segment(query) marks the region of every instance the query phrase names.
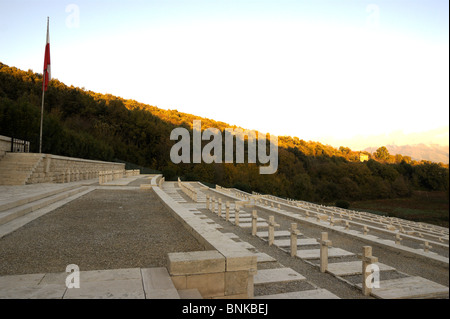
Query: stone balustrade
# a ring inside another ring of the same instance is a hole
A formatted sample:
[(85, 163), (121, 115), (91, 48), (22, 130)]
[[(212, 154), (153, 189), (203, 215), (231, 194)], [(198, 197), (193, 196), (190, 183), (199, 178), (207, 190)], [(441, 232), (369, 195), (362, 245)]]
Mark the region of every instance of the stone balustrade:
[[(125, 164), (121, 163), (107, 162), (90, 160), (47, 154), (42, 154), (42, 157), (39, 161), (27, 180), (27, 184), (44, 183), (62, 183), (99, 178), (100, 172), (111, 172), (112, 176), (111, 180), (123, 177), (125, 173)], [(130, 174), (137, 174), (134, 172)]]
[(178, 185), (185, 194), (190, 197), (193, 201), (197, 202), (197, 190), (188, 183), (183, 183), (178, 177)]

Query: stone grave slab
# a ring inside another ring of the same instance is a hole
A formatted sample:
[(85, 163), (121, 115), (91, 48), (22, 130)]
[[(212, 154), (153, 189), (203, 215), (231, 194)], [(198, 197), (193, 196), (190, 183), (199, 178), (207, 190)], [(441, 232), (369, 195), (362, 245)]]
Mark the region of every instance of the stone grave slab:
[[(302, 259), (319, 259), (320, 257), (320, 249), (308, 249), (306, 250), (298, 250), (297, 253), (297, 257), (301, 258)], [(329, 248), (328, 251), (328, 257), (336, 257), (353, 256), (354, 254), (352, 253), (339, 248)]]
[[(239, 226), (242, 228), (252, 228), (252, 224), (251, 222), (247, 222), (241, 223), (240, 221)], [(257, 222), (257, 226), (258, 228), (261, 227), (268, 227), (268, 223), (266, 222)]]
[[(352, 261), (352, 262), (330, 263), (327, 268), (327, 272), (328, 272), (334, 275), (339, 276), (353, 275), (362, 274), (362, 262), (360, 261)], [(395, 268), (389, 266), (381, 263), (376, 263), (376, 264), (380, 269), (380, 271), (384, 271), (395, 270)]]
[[(415, 276), (413, 277), (408, 277), (390, 280), (380, 281), (380, 288), (372, 288), (372, 295), (382, 299), (401, 299), (424, 298), (449, 297), (449, 288), (421, 277)], [(361, 283), (357, 286), (361, 288)]]
[(292, 269), (290, 268), (276, 268), (274, 269), (266, 269), (258, 270), (256, 275), (254, 277), (254, 285), (280, 282), (285, 282), (305, 280), (306, 278)]
[[(300, 238), (302, 239), (297, 239), (297, 246), (303, 246), (314, 245), (318, 244), (317, 240), (313, 238)], [(274, 245), (278, 246), (279, 247), (290, 247), (290, 239), (279, 239), (274, 241)]]

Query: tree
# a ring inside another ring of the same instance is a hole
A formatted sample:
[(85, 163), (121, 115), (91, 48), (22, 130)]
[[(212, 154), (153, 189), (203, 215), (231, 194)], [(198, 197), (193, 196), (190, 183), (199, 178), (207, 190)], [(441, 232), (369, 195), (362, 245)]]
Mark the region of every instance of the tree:
[(383, 147), (378, 148), (374, 154), (374, 157), (379, 160), (382, 161), (386, 161), (390, 159), (390, 155), (389, 152), (385, 146), (381, 146)]

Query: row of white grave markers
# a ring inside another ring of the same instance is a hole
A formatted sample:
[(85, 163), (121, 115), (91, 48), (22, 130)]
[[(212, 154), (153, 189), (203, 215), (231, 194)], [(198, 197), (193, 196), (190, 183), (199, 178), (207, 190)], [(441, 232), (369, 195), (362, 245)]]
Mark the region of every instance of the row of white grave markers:
[[(316, 214), (316, 222), (324, 221), (328, 221), (332, 227), (337, 223), (343, 223), (345, 226), (344, 230), (350, 230), (350, 225), (351, 221), (345, 220), (340, 219), (336, 220), (331, 216)], [(433, 248), (427, 240), (423, 240), (416, 238), (411, 238), (411, 240), (422, 242), (421, 247), (423, 247), (424, 252), (429, 252), (431, 248)], [(367, 236), (371, 229), (371, 227), (366, 225), (361, 225), (357, 223), (353, 225), (355, 225), (358, 227), (362, 227), (362, 231), (363, 235)], [(395, 245), (401, 245), (402, 238), (400, 233), (402, 232), (394, 234), (395, 238)], [(305, 211), (306, 218), (310, 217), (309, 211)], [(388, 230), (393, 231), (397, 228), (391, 229), (387, 227)], [(446, 247), (443, 244), (442, 247)], [(374, 229), (378, 230), (375, 227)]]
[[(285, 199), (280, 198), (270, 195), (264, 195), (256, 192), (252, 192), (253, 195), (257, 195), (261, 198), (267, 198), (279, 201), (280, 200), (289, 205), (300, 207), (307, 207), (312, 208), (320, 212), (326, 213), (325, 208), (334, 218), (334, 214), (338, 214), (342, 219), (343, 215), (352, 220), (352, 216), (356, 218), (368, 219), (368, 221), (377, 222), (385, 224), (386, 229), (395, 231), (398, 227), (400, 233), (407, 233), (405, 234), (416, 233), (421, 238), (425, 237), (421, 233), (421, 231), (430, 231), (432, 236), (436, 236), (438, 241), (443, 242), (448, 241), (448, 229), (439, 229), (432, 225), (426, 226), (422, 224), (392, 217), (374, 216), (370, 213), (327, 206), (315, 204), (303, 201), (295, 200), (289, 198)], [(423, 246), (428, 246), (424, 241)], [(404, 228), (409, 227), (409, 231)], [(397, 227), (393, 226), (394, 222)], [(390, 223), (387, 225), (384, 223)], [(330, 222), (333, 223), (332, 219)]]
[[(217, 213), (220, 218), (222, 215), (222, 199), (220, 198), (216, 199), (215, 196), (206, 195), (206, 209), (210, 210), (211, 212), (216, 213), (216, 202), (217, 204)], [(225, 205), (225, 217), (226, 221), (229, 221), (230, 215), (230, 202), (226, 200)], [(237, 216), (238, 224), (239, 222), (238, 211), (237, 213)]]
[(124, 170), (113, 170), (109, 171), (99, 171), (98, 174), (99, 180), (99, 184), (103, 184), (108, 182), (111, 181), (122, 178), (125, 174), (126, 171)]
[[(373, 269), (371, 265), (378, 262), (378, 258), (373, 256), (372, 255), (372, 246), (364, 246), (362, 255), (358, 256), (362, 261), (362, 271), (363, 275), (362, 282), (362, 293), (367, 296), (371, 294), (372, 288), (373, 273)], [(328, 232), (321, 232), (321, 238), (317, 239), (317, 241), (320, 245), (320, 264), (319, 268), (322, 273), (326, 272), (328, 268), (328, 248), (332, 246), (332, 241), (328, 239)], [(290, 254), (293, 258), (297, 256), (297, 238), (300, 233), (297, 223), (291, 223), (290, 232)], [(213, 196), (206, 195), (206, 208), (215, 213), (215, 203), (217, 202), (217, 211), (219, 218), (221, 215), (221, 207), (222, 203), (221, 198), (217, 199)], [(269, 246), (272, 246), (274, 242), (274, 233), (275, 227), (279, 227), (280, 225), (276, 223), (273, 215), (270, 215), (268, 222), (268, 242)], [(251, 231), (253, 236), (256, 236), (257, 232), (257, 209), (252, 209), (252, 224)], [(240, 208), (237, 201), (235, 207), (235, 225), (239, 227), (239, 214)], [(229, 203), (227, 200), (226, 205), (226, 218), (228, 221), (229, 215)], [(212, 204), (210, 207), (210, 198)]]
[(191, 198), (194, 202), (197, 202), (197, 193), (196, 189), (191, 186), (191, 185), (183, 183), (178, 177), (178, 184), (179, 186), (185, 194)]

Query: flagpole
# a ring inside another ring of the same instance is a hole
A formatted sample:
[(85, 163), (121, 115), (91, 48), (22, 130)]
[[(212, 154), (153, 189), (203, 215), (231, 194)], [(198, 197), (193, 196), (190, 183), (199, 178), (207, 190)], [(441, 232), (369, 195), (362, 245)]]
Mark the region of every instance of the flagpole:
[(44, 100), (45, 88), (44, 90), (45, 82), (45, 73), (47, 72), (43, 72), (43, 82), (42, 99), (41, 111), (40, 128), (40, 134), (39, 149), (39, 153), (42, 153), (42, 136), (43, 118), (44, 104)]
[[(42, 153), (42, 134), (43, 122), (44, 104), (45, 86), (45, 82), (46, 70), (47, 66), (45, 64), (44, 67), (43, 77), (42, 96), (41, 114), (40, 125), (40, 134), (39, 149), (39, 153)], [(46, 47), (48, 42), (49, 24), (49, 17), (47, 17), (47, 30)], [(46, 63), (45, 61), (44, 64)]]

